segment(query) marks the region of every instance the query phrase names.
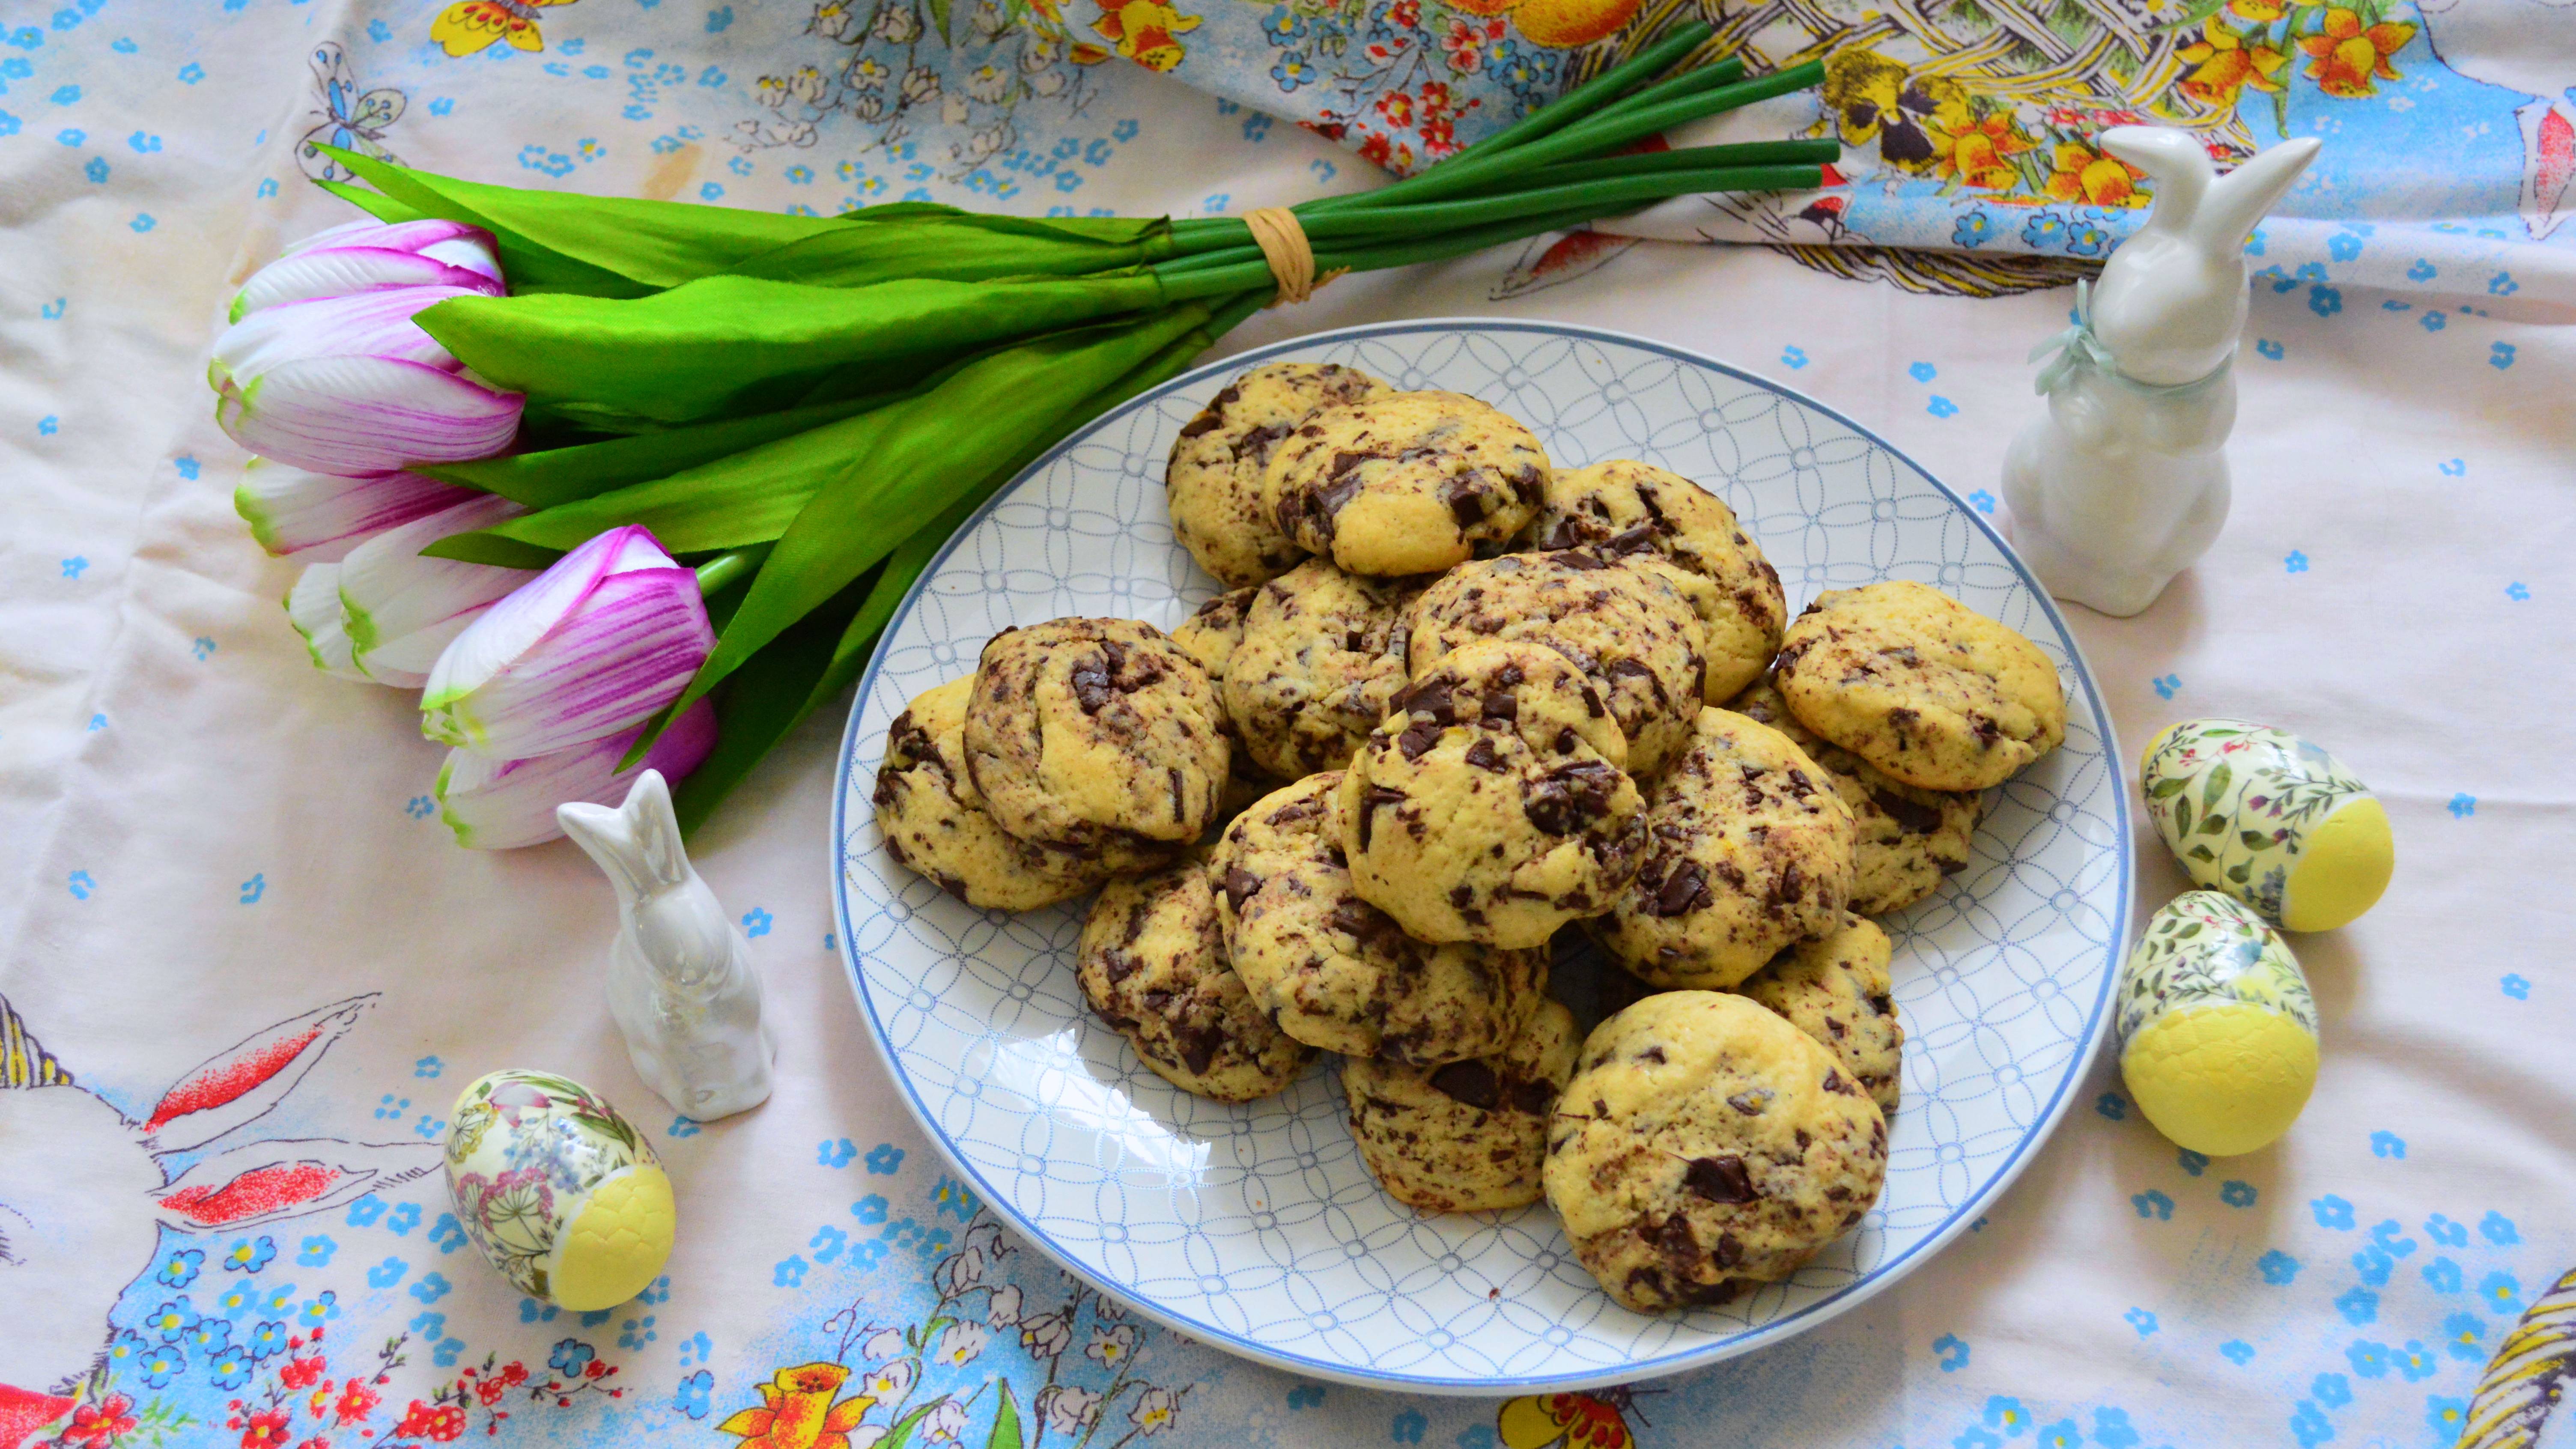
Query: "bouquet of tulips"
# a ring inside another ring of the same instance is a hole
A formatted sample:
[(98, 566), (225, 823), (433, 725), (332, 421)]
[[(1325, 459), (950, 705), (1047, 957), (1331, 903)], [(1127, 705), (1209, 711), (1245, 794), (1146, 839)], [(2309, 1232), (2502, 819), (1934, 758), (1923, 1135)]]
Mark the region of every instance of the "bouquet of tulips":
[(307, 562), (286, 606), (323, 670), (422, 692), (424, 734), (455, 747), (436, 785), (445, 818), (468, 847), (510, 847), (552, 837), (555, 804), (616, 798), (646, 766), (676, 780), (682, 822), (693, 827), (786, 731), (855, 678), (891, 613), (943, 541), (1022, 467), (1091, 417), (1176, 374), (1250, 313), (1324, 276), (1452, 257), (1692, 193), (1815, 187), (1838, 149), (1828, 140), (1662, 149), (1660, 134), (1683, 122), (1816, 84), (1816, 64), (1748, 80), (1738, 59), (1697, 63), (1711, 32), (1692, 23), (1494, 136), (1405, 181), (1242, 219), (1017, 218), (900, 202), (823, 219), (479, 185), (333, 151), (371, 189), (325, 183), (374, 217), (310, 237), (248, 280), (209, 365), (221, 426), (255, 455), (236, 503), (268, 551)]

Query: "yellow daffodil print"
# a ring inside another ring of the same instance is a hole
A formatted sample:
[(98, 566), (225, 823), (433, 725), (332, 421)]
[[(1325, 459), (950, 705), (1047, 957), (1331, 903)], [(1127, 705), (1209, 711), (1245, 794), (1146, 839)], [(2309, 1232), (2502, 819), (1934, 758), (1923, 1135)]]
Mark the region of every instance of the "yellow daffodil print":
[(1160, 0), (1127, 0), (1114, 4), (1103, 2), (1091, 29), (1113, 43), (1116, 53), (1152, 70), (1165, 73), (1177, 67), (1186, 56), (1185, 48), (1175, 37), (1198, 28), (1202, 20)]
[(2032, 150), (2035, 144), (2021, 129), (2010, 110), (1992, 109), (1979, 116), (1966, 102), (1936, 108), (1927, 127), (1934, 152), (1934, 175), (1977, 190), (2011, 191), (2021, 179), (2021, 172), (2010, 162), (2013, 157)]
[(778, 1370), (771, 1381), (755, 1385), (763, 1404), (736, 1412), (716, 1426), (719, 1432), (741, 1437), (740, 1449), (850, 1449), (849, 1434), (876, 1400), (862, 1394), (834, 1402), (834, 1397), (851, 1373), (847, 1367), (833, 1362), (815, 1362)]
[(2135, 183), (2143, 174), (2116, 158), (2110, 157), (2079, 141), (2058, 142), (2050, 151), (2051, 173), (2043, 189), (2051, 200), (2103, 207), (2144, 207), (2152, 199), (2138, 191)]
[(2307, 73), (2326, 95), (2349, 99), (2376, 95), (2374, 80), (2398, 80), (2402, 77), (2389, 59), (2413, 39), (2418, 27), (2410, 23), (2387, 21), (2366, 25), (2357, 11), (2339, 6), (2327, 6), (2320, 32), (2299, 37), (2297, 44), (2311, 59)]
[(2188, 98), (2218, 109), (2234, 108), (2245, 88), (2278, 95), (2283, 88), (2276, 75), (2288, 65), (2288, 55), (2271, 43), (2263, 30), (2240, 33), (2230, 29), (2214, 14), (2203, 23), (2203, 38), (2180, 48), (2175, 56), (2192, 69), (2178, 82), (2178, 89)]

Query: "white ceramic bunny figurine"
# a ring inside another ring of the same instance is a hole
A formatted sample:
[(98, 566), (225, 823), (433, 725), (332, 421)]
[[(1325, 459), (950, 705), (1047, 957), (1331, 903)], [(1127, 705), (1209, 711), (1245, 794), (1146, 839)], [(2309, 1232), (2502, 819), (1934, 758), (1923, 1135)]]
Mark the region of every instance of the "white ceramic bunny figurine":
[(561, 828), (607, 873), (621, 900), (621, 929), (610, 956), (607, 999), (639, 1077), (678, 1112), (696, 1121), (712, 1121), (754, 1107), (771, 1095), (775, 1042), (762, 1019), (762, 987), (751, 965), (749, 943), (685, 855), (667, 786), (658, 771), (647, 769), (618, 809), (578, 802), (557, 807)]
[(2249, 305), (2245, 240), (2319, 151), (2315, 138), (2289, 139), (2219, 177), (2199, 139), (2177, 128), (2119, 127), (2102, 133), (2102, 150), (2147, 172), (2154, 182), (2154, 206), (2148, 221), (2113, 253), (2096, 288), (2079, 285), (2076, 326), (2031, 354), (2058, 353), (2037, 379), (2048, 410), (2015, 437), (2005, 460), (2003, 484), (2014, 545), (2052, 594), (2118, 617), (2138, 614), (2213, 543), (2227, 516), (2231, 489), (2223, 448), (2237, 412), (2232, 362)]

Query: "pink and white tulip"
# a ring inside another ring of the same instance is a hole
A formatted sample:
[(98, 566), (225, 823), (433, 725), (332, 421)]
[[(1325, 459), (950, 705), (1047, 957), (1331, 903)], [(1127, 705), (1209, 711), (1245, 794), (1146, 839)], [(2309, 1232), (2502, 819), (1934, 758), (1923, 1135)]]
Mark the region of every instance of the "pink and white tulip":
[(487, 528), (527, 512), (526, 508), (494, 495), (476, 494), (465, 502), (381, 533), (353, 548), (337, 566), (343, 625), (351, 642), (356, 666), (377, 682), (408, 688), (422, 687), (440, 655), (475, 619), (530, 579), (529, 571), (421, 556), (421, 549), (451, 534)]
[(463, 749), (452, 750), (434, 787), (444, 819), (466, 849), (508, 849), (552, 840), (562, 833), (555, 815), (557, 805), (577, 801), (616, 806), (645, 769), (655, 769), (674, 782), (700, 765), (715, 746), (717, 731), (712, 707), (703, 699), (679, 714), (632, 769), (615, 768), (641, 732), (641, 726), (567, 749), (531, 758), (504, 759)]
[(646, 527), (626, 525), (597, 535), (473, 621), (439, 656), (426, 684), (423, 730), (428, 738), (506, 758), (542, 755), (632, 729), (678, 698), (716, 643), (694, 571), (673, 561)]
[(339, 586), (340, 565), (335, 561), (311, 564), (303, 570), (284, 601), (291, 623), (306, 643), (315, 667), (336, 677), (366, 683), (369, 677), (356, 666), (351, 642), (343, 626)]
[(423, 309), (455, 297), (500, 295), (505, 290), (487, 235), (448, 223), (419, 222), (390, 226), (362, 223), (321, 234), (254, 274), (235, 300), (233, 320), (214, 342), (207, 377), (218, 396), (217, 421), (232, 438), (254, 453), (323, 474), (363, 476), (394, 472), (411, 464), (461, 461), (499, 454), (514, 437), (526, 400), (483, 383), (412, 320)]
[(499, 297), (505, 288), (493, 238), (483, 229), (451, 221), (433, 219), (389, 224), (362, 220), (327, 229), (288, 246), (279, 258), (252, 275), (233, 301), (227, 321), (237, 322), (260, 309), (285, 303), (411, 286), (445, 286)]
[(359, 479), (318, 474), (262, 459), (252, 459), (234, 496), (235, 508), (270, 555), (314, 563), (334, 563), (374, 535), (458, 505), (481, 495), (419, 474), (397, 472)]

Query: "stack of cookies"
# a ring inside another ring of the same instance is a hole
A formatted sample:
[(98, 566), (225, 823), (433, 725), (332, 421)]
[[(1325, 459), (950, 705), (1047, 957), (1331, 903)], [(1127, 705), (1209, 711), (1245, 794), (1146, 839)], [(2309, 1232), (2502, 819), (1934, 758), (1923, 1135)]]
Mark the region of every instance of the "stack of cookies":
[[(1348, 367), (1287, 363), (1245, 373), (1182, 430), (1166, 478), (1177, 536), (1229, 588), (1169, 635), (1130, 620), (1066, 619), (997, 635), (972, 676), (924, 693), (895, 723), (875, 799), (889, 850), (973, 905), (1026, 910), (1100, 888), (1077, 953), (1085, 998), (1154, 1071), (1188, 1092), (1239, 1103), (1282, 1090), (1320, 1051), (1337, 1052), (1359, 1153), (1388, 1192), (1422, 1211), (1484, 1211), (1548, 1201), (1607, 1292), (1639, 1312), (1713, 1303), (1791, 1272), (1865, 1214), (1882, 1185), (1902, 1040), (1891, 999), (1888, 938), (1868, 917), (1912, 905), (1966, 863), (1980, 796), (2061, 738), (2065, 703), (2053, 667), (2027, 640), (1927, 587), (1895, 581), (1824, 594), (1792, 623), (1777, 576), (1724, 503), (1689, 480), (1638, 461), (1556, 470), (1528, 427), (1463, 394), (1399, 391)], [(1587, 1036), (1549, 990), (1549, 964), (1570, 926), (1606, 952), (1604, 1021)]]

